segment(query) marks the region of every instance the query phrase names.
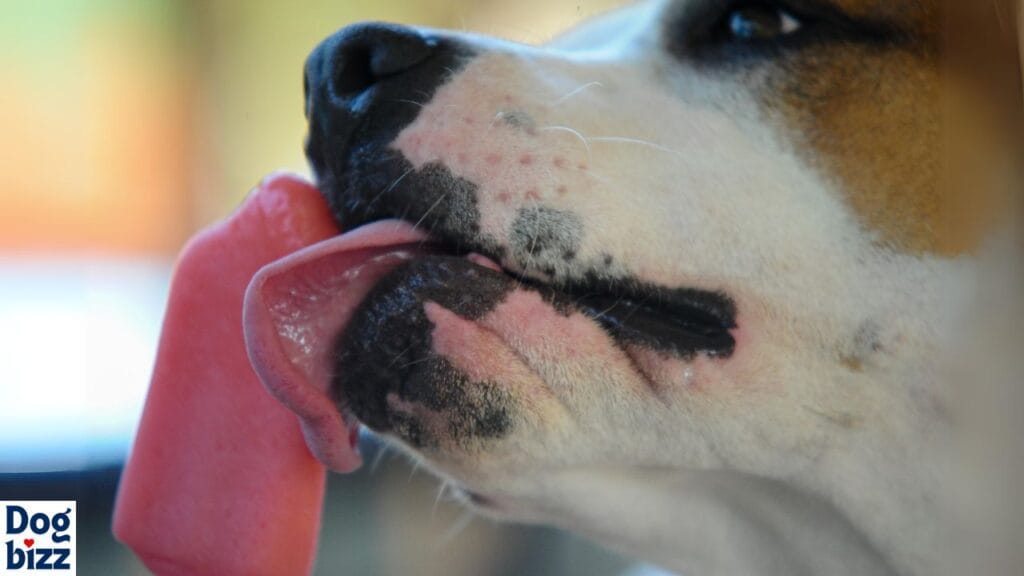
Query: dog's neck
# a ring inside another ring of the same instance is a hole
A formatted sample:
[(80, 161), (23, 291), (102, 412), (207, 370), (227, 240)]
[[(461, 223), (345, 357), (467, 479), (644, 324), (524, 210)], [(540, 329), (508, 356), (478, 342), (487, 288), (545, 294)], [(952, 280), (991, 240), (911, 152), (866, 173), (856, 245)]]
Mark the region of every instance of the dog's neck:
[[(551, 484), (565, 488), (565, 494), (549, 493), (550, 502), (565, 502), (565, 509), (545, 509), (544, 517), (555, 517), (562, 528), (582, 534), (619, 551), (689, 575), (894, 575), (915, 576), (940, 573), (934, 551), (942, 536), (936, 520), (937, 485), (935, 467), (915, 467), (904, 474), (890, 474), (903, 449), (875, 451), (874, 460), (840, 462), (816, 480), (830, 484), (834, 493), (820, 495), (779, 482), (734, 472), (685, 471), (661, 469), (575, 471)], [(852, 487), (842, 481), (857, 475), (861, 480)]]
[(636, 556), (684, 574), (715, 575), (891, 575), (886, 561), (844, 516), (822, 500), (804, 495), (782, 484), (732, 472), (686, 472), (652, 469), (644, 470), (584, 471), (556, 483), (560, 486), (575, 486), (560, 498), (574, 504), (570, 509), (556, 511), (562, 527), (585, 535), (625, 554)]
[(898, 338), (902, 341), (883, 365), (866, 371), (850, 385), (884, 387), (891, 405), (886, 418), (878, 419), (849, 437), (842, 449), (829, 452), (819, 463), (811, 477), (799, 480), (800, 487), (823, 497), (865, 537), (895, 573), (907, 576), (943, 574), (949, 549), (948, 481), (954, 462), (954, 401), (950, 368), (956, 364), (957, 333), (963, 330), (973, 303), (974, 264), (968, 260), (953, 262), (937, 261), (923, 267), (917, 279), (904, 268), (905, 280), (921, 288), (903, 290), (902, 315), (890, 319), (901, 326)]

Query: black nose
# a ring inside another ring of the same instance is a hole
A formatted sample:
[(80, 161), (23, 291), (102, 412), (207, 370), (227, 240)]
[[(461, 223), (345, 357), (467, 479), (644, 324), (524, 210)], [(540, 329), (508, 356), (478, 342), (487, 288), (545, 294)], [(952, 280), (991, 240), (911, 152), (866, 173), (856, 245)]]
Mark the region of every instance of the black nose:
[[(350, 26), (325, 39), (308, 58), (305, 68), (306, 114), (309, 128), (304, 148), (316, 181), (343, 229), (384, 216), (383, 209), (401, 201), (390, 197), (404, 193), (393, 185), (400, 179), (409, 185), (411, 178), (398, 178), (411, 170), (411, 164), (391, 147), (398, 134), (416, 119), (421, 110), (429, 105), (438, 89), (456, 75), (479, 53), (479, 49), (452, 34), (425, 32), (401, 26), (374, 23)], [(390, 190), (389, 194), (381, 195), (381, 190)]]
[(347, 27), (323, 41), (312, 53), (306, 61), (304, 83), (307, 118), (315, 107), (321, 105), (346, 108), (355, 113), (368, 105), (367, 100), (373, 96), (374, 87), (383, 80), (395, 77), (414, 68), (432, 55), (438, 43), (433, 39), (426, 37), (414, 29), (393, 24), (367, 23)]

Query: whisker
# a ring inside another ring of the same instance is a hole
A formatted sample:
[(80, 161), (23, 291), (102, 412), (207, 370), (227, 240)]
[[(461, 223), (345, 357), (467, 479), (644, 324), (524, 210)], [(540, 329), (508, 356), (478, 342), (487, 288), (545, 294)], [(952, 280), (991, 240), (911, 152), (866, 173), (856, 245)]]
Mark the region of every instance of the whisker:
[(421, 363), (428, 361), (432, 358), (428, 356), (423, 358), (409, 362), (399, 366), (398, 369), (402, 369)]
[(588, 180), (589, 179), (595, 182), (612, 188), (616, 187), (612, 178), (603, 173), (595, 171), (591, 169), (587, 171)]
[(408, 99), (390, 99), (391, 102), (395, 102), (411, 104), (417, 106), (421, 108), (425, 108), (427, 104)]
[(389, 444), (380, 444), (379, 450), (372, 463), (371, 464), (370, 469), (371, 473), (376, 472), (379, 466), (383, 460), (386, 455), (389, 454), (390, 448)]
[(549, 107), (556, 107), (573, 97), (592, 87), (603, 87), (602, 82), (594, 81), (582, 85), (578, 87), (549, 104)]
[(621, 303), (623, 299), (622, 297), (618, 297), (615, 302), (598, 313), (594, 317), (594, 319), (601, 319), (609, 312)]
[(390, 368), (407, 352), (416, 344), (412, 344), (397, 354), (388, 365), (387, 367)]
[(439, 539), (439, 544), (443, 546), (450, 545), (451, 541), (466, 529), (474, 518), (475, 514), (470, 511), (466, 511), (460, 517)]
[(539, 231), (534, 231), (534, 233), (531, 237), (530, 245), (527, 254), (527, 262), (524, 263), (524, 274), (526, 274), (534, 264), (535, 249), (536, 245), (536, 241), (539, 235)]
[(387, 187), (374, 196), (366, 205), (368, 211), (382, 196), (383, 196), (389, 193), (406, 177), (416, 169), (411, 167), (398, 177)]
[(436, 208), (447, 196), (447, 191), (439, 196), (437, 200), (428, 208), (414, 225), (414, 228), (418, 228), (425, 220), (432, 210)]
[(488, 126), (488, 130), (492, 129), (499, 120), (503, 118), (505, 111), (499, 110), (495, 115), (490, 122)]
[(415, 475), (420, 469), (421, 465), (420, 461), (417, 459), (413, 461), (411, 469), (409, 475), (407, 479), (407, 483), (411, 483), (412, 480)]
[(447, 480), (442, 480), (440, 485), (432, 507), (431, 514), (431, 518), (434, 518), (440, 501), (446, 494), (449, 488), (449, 484)]
[(586, 298), (593, 296), (598, 296), (599, 294), (591, 292), (589, 293), (583, 294), (573, 300), (572, 305), (573, 308), (580, 308), (580, 303)]
[(677, 155), (681, 154), (680, 152), (664, 146), (648, 141), (638, 139), (623, 137), (609, 137), (590, 137), (589, 140), (593, 142), (625, 143), (645, 146), (660, 151)]
[(546, 126), (537, 129), (540, 131), (558, 131), (567, 132), (578, 138), (583, 144), (586, 149), (588, 161), (591, 156), (591, 148), (587, 138), (583, 134), (576, 130), (566, 126)]
[(632, 311), (629, 312), (626, 316), (622, 318), (622, 322), (624, 323), (630, 319), (652, 296), (648, 294), (634, 307)]
[(396, 224), (396, 229), (403, 224), (402, 222), (406, 221), (411, 207), (409, 204), (406, 204), (400, 216), (397, 220), (400, 220)]

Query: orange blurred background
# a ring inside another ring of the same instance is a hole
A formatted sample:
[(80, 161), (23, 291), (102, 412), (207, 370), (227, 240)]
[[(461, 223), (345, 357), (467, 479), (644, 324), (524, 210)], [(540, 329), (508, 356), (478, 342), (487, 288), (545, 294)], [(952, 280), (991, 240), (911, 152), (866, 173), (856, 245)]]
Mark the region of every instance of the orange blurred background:
[(298, 3), (230, 0), (199, 1), (43, 0), (5, 4), (0, 32), (0, 127), (0, 252), (60, 253), (170, 257), (196, 228), (225, 213), (264, 174), (279, 167), (304, 172), (301, 74), (304, 58), (319, 40), (346, 23), (367, 18), (479, 31), (527, 42), (543, 41), (559, 29), (615, 3), (607, 0), (573, 3), (448, 0), (311, 1)]
[(170, 254), (181, 241), (190, 212), (190, 142), (195, 134), (192, 119), (197, 82), (188, 43), (184, 41), (183, 14), (175, 3), (87, 2), (43, 2), (8, 3), (0, 27), (0, 73), (4, 89), (0, 95), (0, 126), (5, 126), (0, 145), (0, 250), (22, 252), (125, 253)]

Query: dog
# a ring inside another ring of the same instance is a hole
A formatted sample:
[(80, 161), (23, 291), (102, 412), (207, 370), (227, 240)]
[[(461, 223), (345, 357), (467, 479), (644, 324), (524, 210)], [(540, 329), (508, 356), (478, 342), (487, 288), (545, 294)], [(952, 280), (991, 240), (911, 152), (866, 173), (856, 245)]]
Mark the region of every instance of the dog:
[(380, 269), (331, 332), (306, 342), (331, 364), (320, 383), (274, 390), (292, 407), (304, 393), (325, 397), (349, 426), (303, 415), (309, 447), (330, 465), (335, 436), (351, 439), (359, 422), (409, 453), (457, 489), (474, 511), (503, 520), (550, 524), (590, 537), (616, 550), (686, 574), (891, 574), (921, 576), (944, 570), (946, 533), (937, 519), (953, 395), (941, 375), (947, 335), (956, 331), (985, 231), (949, 224), (942, 197), (942, 14), (938, 0), (654, 0), (631, 5), (582, 25), (539, 48), (479, 36), (374, 23), (346, 27), (317, 46), (305, 65), (307, 159), (339, 225), (353, 234), (397, 236), (382, 243), (406, 249)]

